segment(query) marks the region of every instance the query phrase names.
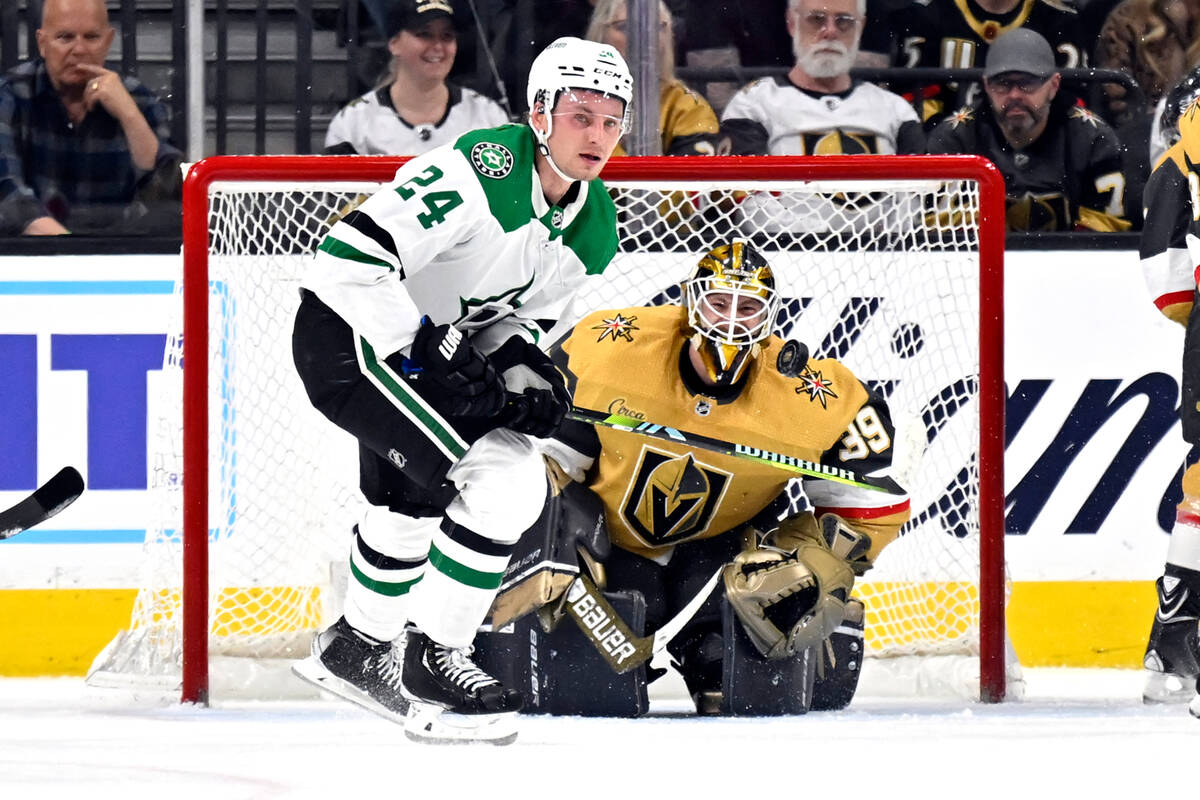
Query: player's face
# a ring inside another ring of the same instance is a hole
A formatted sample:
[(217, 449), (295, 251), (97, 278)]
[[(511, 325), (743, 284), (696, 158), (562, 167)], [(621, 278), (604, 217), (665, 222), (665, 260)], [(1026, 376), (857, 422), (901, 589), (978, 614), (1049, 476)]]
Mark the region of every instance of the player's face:
[[(622, 133), (623, 101), (601, 93), (584, 90), (573, 90), (560, 93), (552, 115), (553, 121), (547, 143), (551, 156), (562, 171), (574, 180), (590, 180), (597, 177), (610, 157)], [(544, 130), (544, 116), (539, 109), (533, 117), (534, 123)]]
[(442, 82), (446, 79), (453, 65), (457, 51), (457, 36), (449, 19), (438, 18), (414, 30), (403, 30), (389, 41), (388, 46), (398, 69), (415, 79)]
[(857, 0), (804, 0), (787, 14), (788, 29), (792, 36), (796, 62), (806, 73), (817, 78), (831, 78), (847, 73), (853, 64), (858, 51), (862, 23)]
[(36, 33), (39, 52), (45, 61), (50, 80), (56, 88), (81, 87), (92, 77), (92, 73), (81, 70), (80, 65), (102, 66), (115, 33), (108, 23), (103, 3), (98, 0), (49, 0), (45, 3), (42, 25)]
[(733, 342), (748, 343), (758, 338), (758, 332), (766, 322), (767, 305), (760, 297), (738, 293), (710, 291), (702, 295), (698, 311), (702, 321), (709, 329), (723, 339)]
[(996, 119), (1008, 137), (1024, 138), (1034, 132), (1048, 118), (1050, 103), (1059, 88), (1060, 76), (1056, 73), (1046, 80), (1027, 73), (1007, 72), (985, 80), (985, 88)]

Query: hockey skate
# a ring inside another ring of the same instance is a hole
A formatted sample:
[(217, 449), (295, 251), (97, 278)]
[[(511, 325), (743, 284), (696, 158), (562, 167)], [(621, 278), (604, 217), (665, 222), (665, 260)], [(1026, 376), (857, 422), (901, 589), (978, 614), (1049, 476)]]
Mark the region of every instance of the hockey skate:
[(360, 633), (350, 626), (344, 617), (314, 638), (311, 656), (294, 664), (291, 670), (300, 678), (332, 694), (355, 703), (392, 721), (403, 724), (410, 706), (401, 689), (402, 661), (390, 642), (379, 642)]
[(521, 693), (505, 687), (471, 661), (471, 648), (456, 649), (440, 645), (418, 630), (410, 628), (407, 634), (402, 681), (404, 695), (411, 701), (405, 728), (406, 736), (416, 741), (440, 743), (459, 743), (482, 742), (500, 745), (512, 743), (516, 738), (515, 718), (523, 703)]
[[(1200, 671), (1200, 631), (1197, 614), (1200, 598), (1191, 596), (1190, 587), (1177, 578), (1167, 575), (1159, 578), (1156, 584), (1158, 596), (1158, 607), (1144, 658), (1146, 677), (1143, 692), (1144, 703), (1178, 703), (1187, 702), (1196, 696), (1197, 676)], [(1193, 702), (1193, 708), (1200, 711), (1200, 706)]]

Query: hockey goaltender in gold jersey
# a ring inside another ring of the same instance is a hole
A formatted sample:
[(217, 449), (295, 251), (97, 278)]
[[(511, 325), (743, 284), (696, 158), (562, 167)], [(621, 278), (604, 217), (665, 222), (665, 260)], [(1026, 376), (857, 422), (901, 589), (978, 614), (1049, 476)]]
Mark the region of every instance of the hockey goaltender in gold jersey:
[[(648, 428), (688, 432), (729, 444), (728, 453), (629, 430), (568, 420), (542, 447), (561, 490), (514, 557), (492, 620), (502, 625), (540, 601), (556, 597), (539, 611), (540, 623), (517, 623), (519, 645), (506, 646), (499, 624), (485, 646), (487, 661), (526, 685), (528, 709), (556, 713), (636, 715), (645, 711), (645, 682), (658, 678), (659, 669), (614, 675), (627, 668), (603, 649), (623, 636), (595, 608), (598, 594), (568, 574), (549, 590), (540, 565), (579, 562), (592, 589), (649, 632), (672, 626), (678, 631), (666, 646), (701, 714), (802, 713), (810, 708), (841, 708), (853, 697), (861, 658), (863, 606), (850, 595), (855, 577), (864, 573), (909, 517), (909, 496), (890, 478), (894, 433), (887, 402), (834, 359), (808, 359), (805, 347), (772, 334), (781, 303), (770, 266), (748, 241), (722, 243), (703, 256), (682, 287), (683, 304), (606, 310), (587, 315), (551, 353), (572, 390), (576, 409), (652, 423)], [(794, 472), (733, 454), (734, 444), (812, 464), (802, 483), (807, 502), (788, 496)], [(826, 469), (862, 475), (860, 482), (829, 481), (814, 474)], [(574, 610), (577, 626), (556, 624)], [(540, 645), (531, 665), (527, 641)], [(642, 632), (624, 632), (636, 642)]]

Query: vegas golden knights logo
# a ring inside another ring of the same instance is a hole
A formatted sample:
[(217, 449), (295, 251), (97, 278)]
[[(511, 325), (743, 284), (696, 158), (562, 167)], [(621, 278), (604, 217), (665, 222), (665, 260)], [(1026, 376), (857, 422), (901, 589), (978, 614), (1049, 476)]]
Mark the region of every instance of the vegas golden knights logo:
[(704, 532), (719, 502), (730, 477), (727, 473), (696, 462), (691, 454), (676, 456), (644, 447), (622, 508), (622, 516), (627, 525), (650, 546), (662, 546), (695, 537)]

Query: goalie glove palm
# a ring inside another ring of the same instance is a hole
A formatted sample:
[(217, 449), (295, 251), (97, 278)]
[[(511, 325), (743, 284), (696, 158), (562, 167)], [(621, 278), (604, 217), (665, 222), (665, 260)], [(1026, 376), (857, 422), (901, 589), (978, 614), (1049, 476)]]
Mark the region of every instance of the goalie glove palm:
[(425, 316), (412, 344), (410, 359), (406, 362), (404, 371), (407, 377), (415, 382), (427, 384), (432, 391), (423, 392), (423, 396), (442, 412), (453, 416), (492, 417), (503, 408), (506, 398), (504, 381), (484, 355), (478, 351), (458, 329), (449, 324), (435, 325)]

